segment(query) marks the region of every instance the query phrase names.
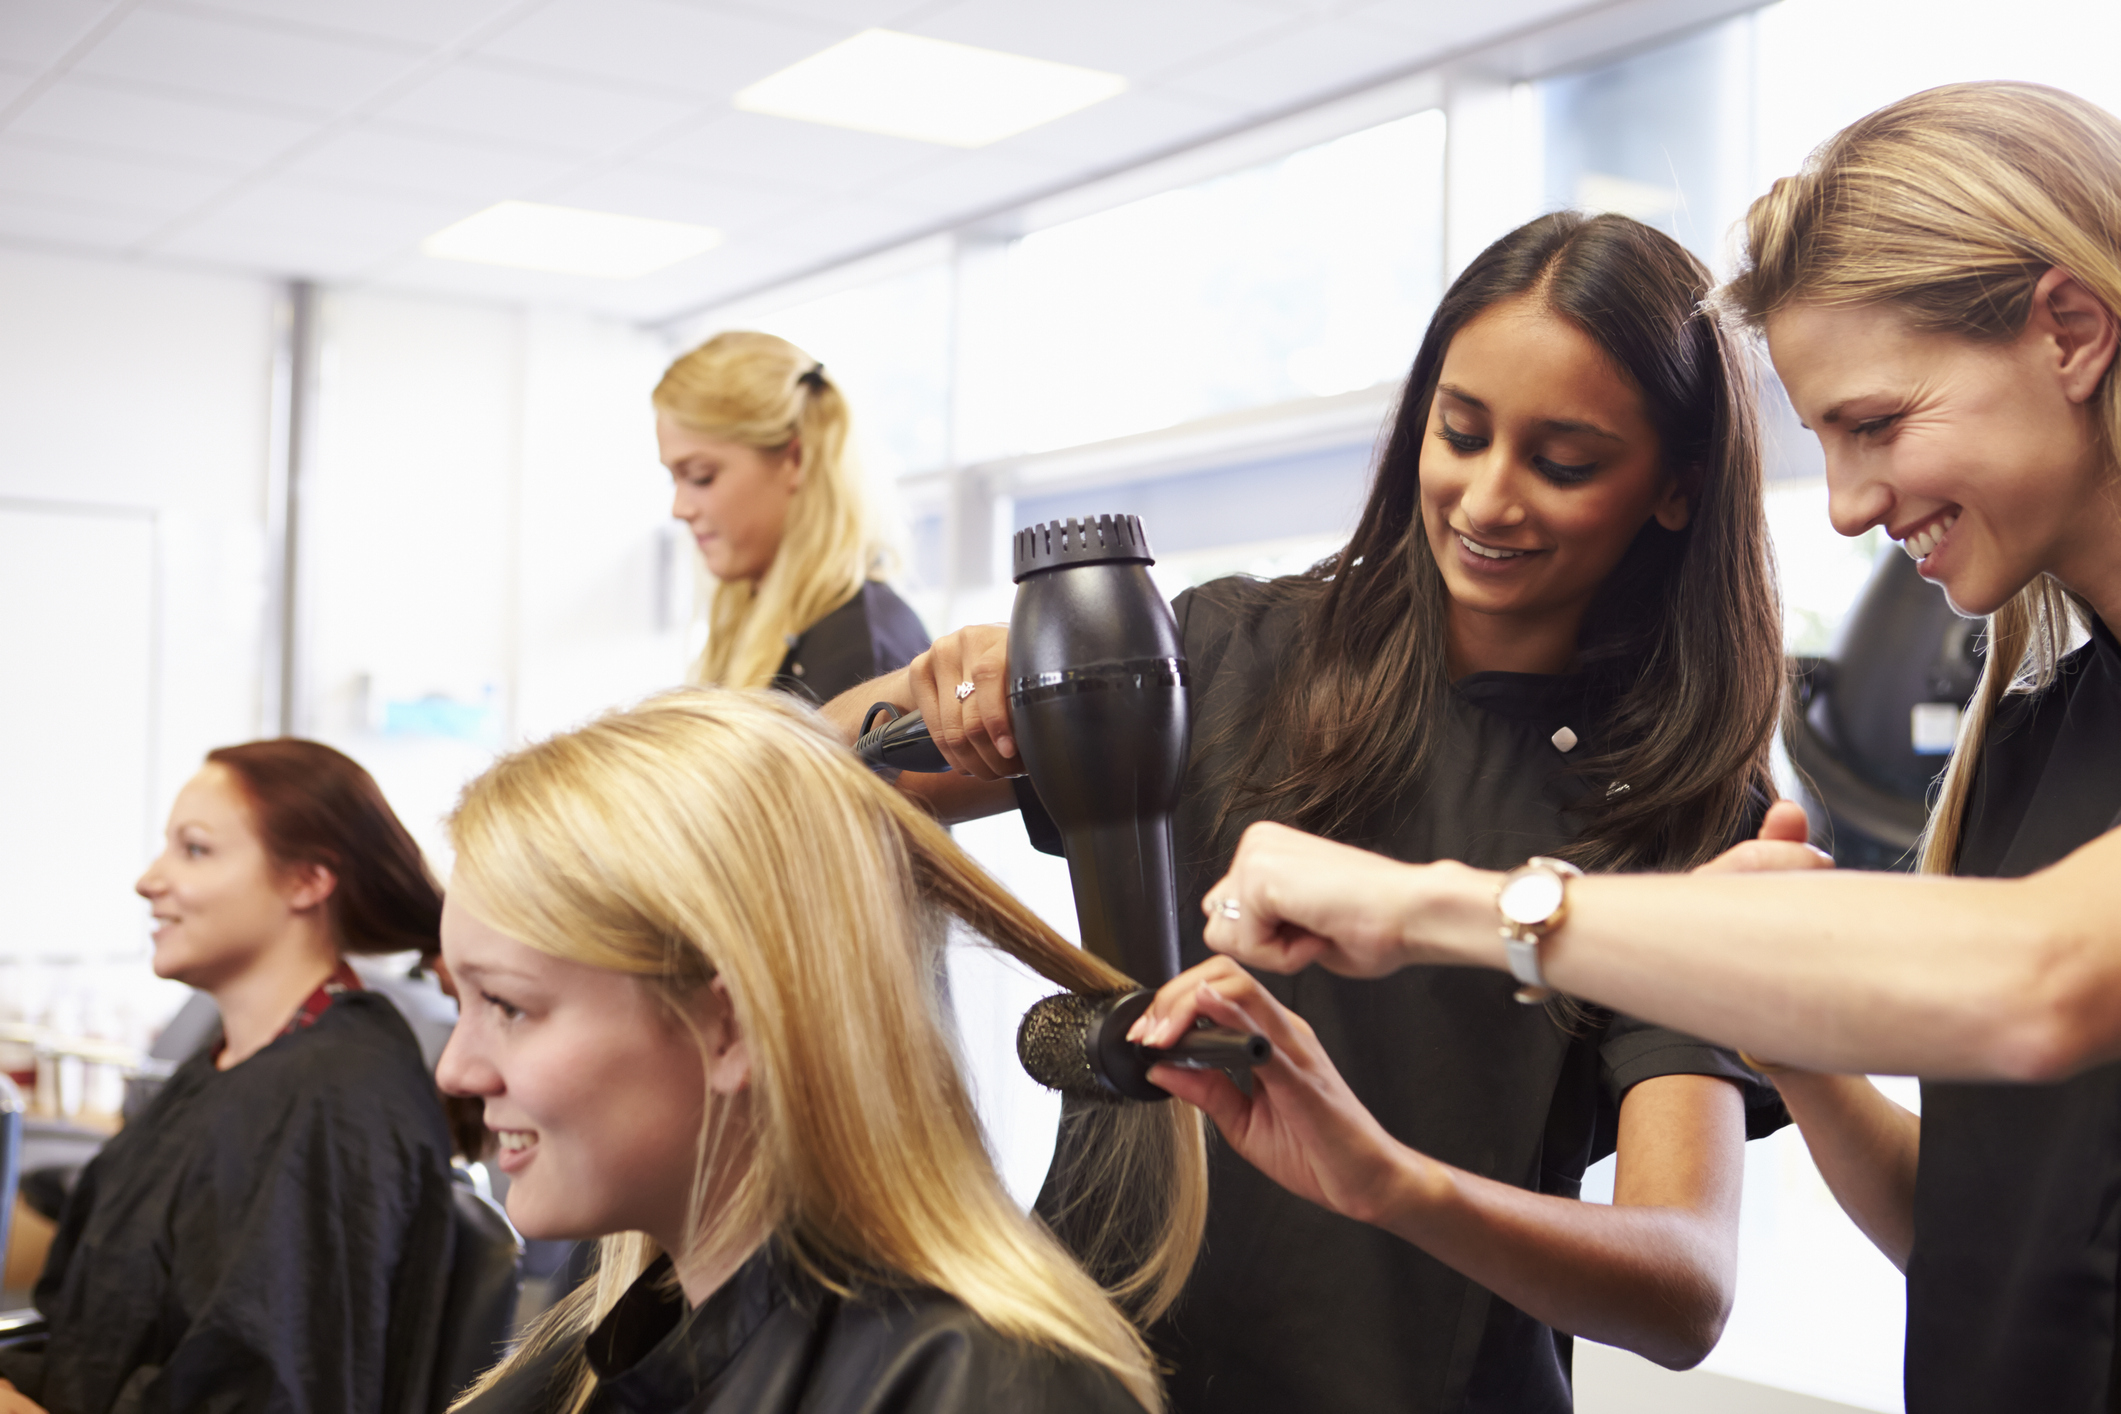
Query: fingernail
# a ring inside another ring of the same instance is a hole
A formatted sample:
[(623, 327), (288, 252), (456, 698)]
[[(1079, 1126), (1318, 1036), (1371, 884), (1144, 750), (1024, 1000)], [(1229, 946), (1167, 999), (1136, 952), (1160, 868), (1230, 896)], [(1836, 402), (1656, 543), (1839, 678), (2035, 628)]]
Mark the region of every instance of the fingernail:
[(1017, 752), (1012, 738), (1008, 736), (1002, 736), (997, 739), (997, 748), (1004, 757), (1014, 757)]

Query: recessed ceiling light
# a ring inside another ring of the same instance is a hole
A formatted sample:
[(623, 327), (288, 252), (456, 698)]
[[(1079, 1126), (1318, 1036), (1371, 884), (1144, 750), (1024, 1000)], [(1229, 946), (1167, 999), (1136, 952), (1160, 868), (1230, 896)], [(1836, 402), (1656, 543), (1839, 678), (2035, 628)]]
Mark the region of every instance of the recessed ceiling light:
[(871, 28), (738, 92), (734, 104), (746, 111), (967, 148), (983, 146), (1110, 98), (1127, 86), (1119, 75), (954, 43)]
[(719, 231), (695, 225), (518, 201), (504, 201), (435, 233), (421, 244), (421, 253), (440, 258), (610, 279), (629, 279), (658, 270), (711, 249), (722, 240)]

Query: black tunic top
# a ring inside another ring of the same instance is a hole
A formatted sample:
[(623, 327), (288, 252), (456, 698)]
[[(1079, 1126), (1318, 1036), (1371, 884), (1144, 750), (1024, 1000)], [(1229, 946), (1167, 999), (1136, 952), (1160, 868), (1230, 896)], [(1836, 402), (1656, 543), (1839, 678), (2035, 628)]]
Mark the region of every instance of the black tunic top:
[[(1570, 1342), (1406, 1241), (1293, 1197), (1223, 1146), (1211, 1145), (1211, 1208), (1203, 1252), (1183, 1298), (1152, 1337), (1176, 1369), (1167, 1382), (1177, 1411), (1378, 1414), (1382, 1411), (1568, 1411)], [(1745, 1088), (1752, 1137), (1787, 1122), (1778, 1099), (1727, 1052), (1666, 1029), (1595, 1011), (1568, 1031), (1548, 1009), (1516, 1003), (1512, 978), (1484, 970), (1416, 966), (1374, 982), (1339, 978), (1317, 969), (1261, 981), (1310, 1024), (1355, 1093), (1394, 1136), (1441, 1161), (1533, 1191), (1576, 1197), (1585, 1167), (1614, 1150), (1620, 1099), (1638, 1082), (1671, 1073), (1721, 1076)], [(1481, 673), (1458, 681), (1422, 793), (1349, 842), (1415, 863), (1447, 858), (1499, 869), (1563, 847), (1577, 833), (1567, 810), (1588, 789), (1551, 738), (1564, 725), (1578, 736), (1577, 754), (1596, 750), (1598, 693), (1583, 676)], [(1222, 734), (1227, 722), (1248, 722), (1294, 652), (1298, 607), (1253, 581), (1226, 580), (1186, 593), (1175, 603), (1189, 664), (1195, 752), (1175, 825), (1184, 965), (1207, 958), (1197, 901), (1228, 865), (1231, 851), (1210, 832), (1250, 733)]]
[(413, 1036), (391, 1002), (374, 994), (338, 995), (312, 1026), (287, 1033), (228, 1071), (216, 1071), (210, 1048), (182, 1064), (145, 1113), (115, 1136), (87, 1167), (69, 1199), (35, 1298), (51, 1329), (43, 1359), (0, 1354), (0, 1372), (54, 1414), (130, 1414), (134, 1411), (271, 1411), (275, 1414), (394, 1414), (426, 1407), (451, 1253), (450, 1147), (436, 1093)]
[(819, 705), (864, 681), (902, 668), (929, 646), (930, 640), (917, 615), (888, 585), (869, 579), (858, 593), (795, 638), (770, 685)]
[[(2057, 1085), (1924, 1084), (1913, 1245), (1909, 1263), (1905, 1388), (1908, 1414), (2014, 1409), (2069, 1414), (2121, 1409), (2116, 1387), (2117, 1274), (2121, 1274), (2121, 1064), (2109, 1064)], [(2005, 698), (1985, 740), (1962, 840), (1958, 873), (1986, 877), (2018, 877), (2037, 871), (2121, 823), (2121, 650), (2105, 624), (2096, 624), (2092, 640), (2067, 658), (2055, 682), (2039, 693)]]
[(1036, 1414), (1141, 1414), (1141, 1407), (1109, 1372), (1083, 1361), (1052, 1354), (999, 1336), (955, 1299), (928, 1288), (884, 1289), (857, 1287), (850, 1297), (837, 1296), (806, 1275), (769, 1243), (699, 1307), (688, 1310), (663, 1258), (641, 1276), (593, 1332), (537, 1353), (466, 1407), (463, 1414), (557, 1414), (567, 1406), (583, 1356), (598, 1380), (587, 1414), (982, 1414), (1004, 1410)]

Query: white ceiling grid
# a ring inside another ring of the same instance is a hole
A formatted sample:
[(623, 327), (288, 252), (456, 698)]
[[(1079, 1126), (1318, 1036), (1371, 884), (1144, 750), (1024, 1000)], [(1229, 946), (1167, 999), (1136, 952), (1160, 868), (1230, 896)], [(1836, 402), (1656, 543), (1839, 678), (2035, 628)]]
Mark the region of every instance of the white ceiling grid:
[[(1574, 0), (960, 0), (110, 0), (0, 0), (0, 241), (484, 298), (550, 301), (652, 320), (1053, 191), (1581, 7)], [(1122, 96), (971, 152), (735, 111), (734, 92), (871, 26), (1120, 73), (1130, 82)], [(420, 256), (421, 238), (509, 197), (714, 226), (727, 237), (721, 248), (640, 280), (600, 281), (468, 265)]]

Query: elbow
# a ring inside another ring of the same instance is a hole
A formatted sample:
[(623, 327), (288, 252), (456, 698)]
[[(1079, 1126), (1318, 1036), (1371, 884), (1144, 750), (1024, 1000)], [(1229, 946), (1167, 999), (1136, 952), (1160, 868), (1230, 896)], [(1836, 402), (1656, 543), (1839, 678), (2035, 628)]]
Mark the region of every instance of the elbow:
[(2022, 1083), (2051, 1083), (2066, 1080), (2114, 1052), (2114, 1027), (2104, 1004), (2113, 979), (2098, 977), (2096, 950), (2071, 937), (2048, 937), (2016, 956), (2010, 977), (1992, 1000), (1992, 1010), (1979, 1045), (1979, 1068), (1995, 1078)]
[(1718, 1344), (1728, 1319), (1729, 1303), (1725, 1300), (1713, 1307), (1682, 1315), (1666, 1333), (1658, 1349), (1640, 1352), (1659, 1366), (1676, 1371), (1690, 1370), (1702, 1363)]

